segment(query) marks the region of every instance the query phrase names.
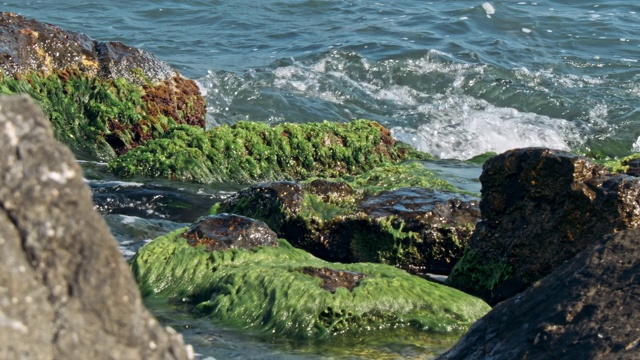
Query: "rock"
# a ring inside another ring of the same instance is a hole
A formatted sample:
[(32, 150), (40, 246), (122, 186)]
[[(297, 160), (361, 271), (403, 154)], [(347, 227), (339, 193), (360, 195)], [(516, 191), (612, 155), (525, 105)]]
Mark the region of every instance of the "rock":
[(168, 328), (163, 328), (144, 308), (137, 286), (101, 216), (93, 208), (90, 191), (83, 181), (82, 172), (69, 150), (54, 140), (49, 122), (29, 97), (0, 97), (0, 232), (0, 359), (32, 359), (185, 359), (193, 357), (185, 346), (180, 335)]
[[(379, 188), (393, 189), (393, 186), (416, 185), (450, 188), (449, 183), (443, 184), (420, 164), (410, 163), (399, 166), (378, 168), (354, 178), (351, 182), (316, 179), (301, 185), (293, 182), (277, 182), (263, 183), (238, 192), (214, 207), (213, 213), (225, 212), (238, 214), (265, 221), (279, 236), (288, 240), (294, 245), (328, 261), (351, 262), (380, 262), (395, 265), (410, 272), (423, 274), (428, 272), (448, 274), (461, 255), (479, 217), (478, 203), (476, 197), (445, 191), (416, 187), (395, 189), (378, 192)], [(403, 175), (416, 171), (415, 166), (423, 169), (412, 178)], [(387, 177), (396, 179), (391, 182)]]
[(0, 17), (0, 37), (2, 41), (0, 66), (8, 76), (25, 75), (34, 72), (48, 75), (58, 70), (77, 70), (86, 75), (109, 79), (124, 78), (128, 81), (144, 85), (145, 79), (153, 83), (157, 83), (172, 79), (175, 73), (168, 64), (164, 63), (148, 52), (128, 46), (118, 42), (105, 42), (93, 40), (89, 36), (76, 32), (64, 30), (54, 25), (41, 22), (8, 12), (1, 12)]
[(640, 182), (635, 178), (625, 175), (611, 175), (602, 166), (587, 159), (561, 151), (537, 148), (528, 148), (508, 151), (485, 162), (481, 176), (482, 190), (482, 200), (480, 204), (482, 218), (472, 236), (464, 256), (457, 264), (448, 280), (448, 284), (462, 290), (483, 297), (492, 305), (516, 294), (543, 277), (603, 236), (622, 230), (637, 227), (640, 222), (640, 205), (637, 201), (640, 191)]
[(491, 312), (474, 324), (466, 335), (450, 350), (439, 358), (452, 360), (495, 359), (557, 359), (561, 358), (584, 359), (638, 359), (640, 352), (640, 237), (640, 230), (632, 229), (609, 235), (589, 246), (573, 259), (559, 267), (549, 275), (531, 286), (524, 292), (497, 305)]
[(149, 53), (117, 42), (104, 42), (96, 41), (83, 34), (64, 30), (52, 25), (5, 12), (0, 14), (0, 94), (26, 93), (39, 103), (52, 123), (56, 138), (70, 146), (76, 154), (106, 160), (121, 154), (157, 136), (172, 125), (183, 124), (204, 127), (206, 108), (204, 100), (195, 82), (182, 77), (168, 65)]
[(395, 265), (413, 273), (425, 273), (448, 274), (460, 258), (480, 216), (477, 198), (467, 195), (452, 192), (421, 188), (401, 188), (391, 191), (386, 191), (365, 199), (356, 211), (357, 216), (343, 218), (336, 224), (332, 235), (326, 235), (337, 243), (344, 242), (351, 251), (351, 261), (370, 261), (381, 262)]
[(237, 215), (229, 214), (220, 214), (218, 215), (212, 215), (202, 218), (193, 224), (183, 233), (183, 237), (187, 239), (188, 244), (195, 247), (203, 244), (208, 252), (230, 249), (252, 249), (259, 246), (278, 246), (277, 236), (264, 222)]
[(470, 324), (490, 309), (483, 301), (452, 288), (417, 277), (390, 266), (381, 264), (340, 264), (323, 261), (302, 250), (294, 248), (285, 240), (281, 240), (279, 246), (262, 246), (251, 250), (237, 249), (209, 252), (203, 247), (191, 247), (181, 235), (185, 229), (180, 229), (156, 239), (142, 247), (131, 261), (131, 267), (145, 296), (157, 301), (179, 302), (185, 311), (239, 328), (250, 328), (290, 339), (321, 338), (339, 334), (379, 334), (386, 331), (392, 334), (400, 328), (417, 333), (456, 334), (466, 329)]
[(284, 123), (273, 126), (256, 122), (239, 122), (230, 126), (224, 125), (208, 130), (184, 126), (176, 127), (164, 133), (161, 138), (155, 139), (112, 161), (109, 166), (116, 176), (123, 177), (143, 176), (148, 177), (158, 177), (203, 183), (230, 183), (253, 184), (264, 181), (285, 180), (298, 180), (316, 177), (333, 178), (345, 175), (357, 175), (386, 163), (396, 163), (408, 159), (429, 158), (429, 155), (410, 148), (389, 136), (389, 130), (375, 122), (367, 120), (355, 120), (344, 124), (327, 122), (302, 124)]

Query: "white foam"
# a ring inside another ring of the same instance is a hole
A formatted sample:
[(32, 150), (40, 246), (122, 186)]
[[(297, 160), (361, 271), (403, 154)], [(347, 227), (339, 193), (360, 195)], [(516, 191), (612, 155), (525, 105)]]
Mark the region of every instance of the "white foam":
[(486, 2), (482, 4), (482, 8), (484, 9), (486, 14), (488, 18), (491, 18), (491, 15), (495, 14), (495, 9), (491, 3), (487, 2)]
[(524, 113), (515, 109), (496, 107), (484, 101), (465, 96), (451, 96), (440, 101), (420, 106), (418, 110), (426, 115), (429, 122), (414, 129), (396, 127), (392, 130), (395, 137), (421, 150), (441, 158), (467, 159), (480, 154), (492, 151), (500, 153), (512, 148), (539, 146), (563, 150), (570, 150), (569, 142), (579, 139), (576, 128), (572, 123), (562, 119), (557, 119), (531, 113)]

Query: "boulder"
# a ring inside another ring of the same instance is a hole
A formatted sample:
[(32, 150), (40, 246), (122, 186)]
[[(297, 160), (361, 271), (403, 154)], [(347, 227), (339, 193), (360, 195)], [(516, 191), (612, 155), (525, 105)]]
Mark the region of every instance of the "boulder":
[(102, 42), (94, 40), (85, 35), (10, 13), (0, 13), (0, 95), (26, 93), (39, 103), (52, 124), (57, 139), (70, 146), (76, 154), (106, 160), (122, 154), (162, 133), (172, 125), (183, 124), (204, 127), (206, 106), (197, 84), (192, 80), (186, 79), (150, 53), (116, 42)]
[(575, 257), (530, 287), (524, 292), (497, 305), (489, 314), (477, 321), (455, 346), (438, 359), (444, 360), (517, 359), (638, 359), (640, 355), (640, 258), (640, 230), (632, 229), (609, 235), (589, 246)]
[(640, 222), (640, 205), (637, 200), (640, 193), (640, 183), (636, 178), (626, 175), (611, 175), (604, 167), (585, 158), (561, 151), (539, 148), (526, 148), (508, 151), (490, 159), (484, 164), (480, 179), (482, 184), (482, 199), (480, 205), (482, 219), (471, 237), (463, 258), (457, 264), (448, 280), (448, 284), (462, 290), (482, 297), (493, 304), (515, 295), (537, 280), (547, 275), (560, 265), (605, 235), (626, 229), (637, 227)]
[(184, 344), (180, 335), (169, 328), (163, 328), (143, 306), (138, 288), (101, 216), (93, 208), (90, 191), (83, 181), (82, 172), (69, 150), (54, 139), (49, 122), (38, 107), (26, 96), (0, 98), (0, 232), (0, 359), (186, 359), (194, 356)]
[[(315, 339), (339, 336), (388, 333), (393, 334), (402, 329), (415, 335), (427, 333), (455, 335), (465, 331), (475, 320), (489, 311), (488, 305), (481, 300), (449, 287), (414, 276), (394, 267), (382, 264), (342, 264), (323, 261), (300, 249), (293, 248), (286, 240), (280, 240), (279, 246), (261, 246), (251, 249), (231, 249), (208, 252), (206, 246), (192, 247), (183, 236), (185, 229), (178, 229), (143, 246), (129, 263), (144, 295), (152, 302), (177, 304), (184, 311), (198, 316), (209, 317), (218, 323), (243, 329), (250, 328), (282, 338), (295, 339)], [(235, 230), (231, 230), (225, 237), (231, 237)]]
[(207, 216), (200, 219), (194, 223), (183, 233), (183, 237), (187, 239), (187, 243), (194, 247), (204, 245), (207, 252), (229, 249), (251, 249), (261, 246), (278, 246), (277, 236), (264, 222), (237, 215), (229, 214), (221, 214)]
[(383, 166), (352, 178), (350, 182), (321, 179), (316, 179), (301, 183), (286, 181), (262, 183), (238, 192), (215, 206), (212, 213), (235, 213), (264, 221), (281, 237), (286, 239), (292, 244), (328, 261), (353, 262), (379, 262), (394, 265), (413, 273), (429, 273), (448, 274), (460, 257), (479, 217), (478, 200), (473, 196), (454, 192), (451, 185), (437, 178), (419, 163), (412, 162), (399, 165)]

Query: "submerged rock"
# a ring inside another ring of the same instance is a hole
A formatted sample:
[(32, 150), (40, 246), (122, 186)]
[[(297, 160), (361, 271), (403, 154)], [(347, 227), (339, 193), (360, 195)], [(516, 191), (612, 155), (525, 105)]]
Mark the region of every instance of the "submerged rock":
[(584, 158), (561, 151), (537, 148), (528, 148), (508, 151), (489, 160), (484, 165), (481, 179), (482, 187), (482, 200), (480, 205), (482, 217), (469, 241), (464, 257), (457, 264), (448, 280), (449, 284), (464, 291), (480, 296), (493, 304), (517, 294), (535, 281), (547, 275), (561, 264), (607, 234), (636, 227), (640, 224), (640, 205), (637, 200), (640, 193), (640, 183), (636, 178), (625, 175), (610, 175), (603, 167)]
[(195, 81), (184, 78), (150, 53), (116, 42), (102, 42), (93, 40), (85, 35), (10, 13), (0, 13), (0, 38), (2, 42), (0, 49), (0, 94), (26, 93), (40, 104), (52, 124), (56, 138), (70, 146), (76, 154), (102, 159), (108, 159), (121, 154), (157, 136), (173, 124), (185, 124), (203, 127), (206, 109), (204, 100)]
[(0, 227), (0, 359), (186, 359), (190, 357), (180, 335), (171, 329), (162, 327), (144, 308), (138, 289), (103, 219), (93, 208), (90, 191), (83, 181), (82, 172), (69, 150), (54, 139), (49, 121), (28, 97), (0, 97)]
[(395, 331), (401, 327), (421, 332), (454, 333), (465, 331), (470, 324), (490, 309), (483, 301), (452, 288), (422, 279), (390, 266), (379, 264), (342, 264), (325, 262), (302, 250), (294, 248), (282, 239), (278, 247), (261, 247), (251, 250), (237, 249), (209, 252), (202, 247), (192, 248), (181, 235), (184, 228), (156, 239), (142, 248), (131, 261), (131, 267), (145, 296), (168, 301), (178, 301), (185, 306), (185, 310), (204, 316), (211, 316), (215, 321), (243, 328), (249, 327), (291, 338), (318, 338), (342, 333), (351, 334), (388, 330)]
[(195, 247), (203, 244), (208, 252), (229, 249), (252, 249), (259, 246), (278, 246), (277, 236), (264, 222), (237, 215), (229, 214), (220, 214), (207, 216), (199, 220), (190, 226), (183, 234), (188, 244)]
[[(355, 177), (349, 182), (318, 179), (300, 184), (292, 182), (279, 182), (263, 183), (238, 192), (213, 208), (212, 213), (226, 212), (238, 214), (265, 221), (279, 236), (325, 260), (345, 262), (380, 262), (394, 265), (414, 273), (433, 273), (448, 274), (461, 255), (479, 217), (478, 203), (476, 197), (438, 189), (451, 189), (451, 185), (437, 178), (420, 164), (408, 163), (402, 165), (377, 168), (360, 176)], [(420, 185), (436, 188), (432, 189), (415, 187), (378, 191), (380, 189), (391, 189), (403, 186)], [(404, 176), (411, 172), (415, 177)]]
[(610, 235), (592, 245), (520, 294), (499, 304), (488, 314), (473, 325), (467, 334), (450, 350), (438, 359), (466, 360), (483, 359), (505, 360), (516, 359), (557, 359), (562, 358), (585, 359), (638, 359), (640, 352), (640, 237), (640, 230), (634, 229)]
[(357, 120), (343, 124), (327, 122), (302, 124), (284, 123), (272, 127), (264, 123), (250, 122), (240, 122), (231, 126), (225, 125), (208, 130), (185, 126), (176, 127), (163, 134), (161, 138), (151, 141), (116, 159), (109, 164), (110, 168), (117, 176), (124, 177), (141, 176), (158, 177), (203, 183), (254, 183), (262, 181), (306, 179), (318, 176), (327, 178), (359, 174), (385, 163), (393, 163), (408, 159), (429, 157), (429, 155), (410, 148), (392, 138), (389, 130), (375, 122), (366, 120)]

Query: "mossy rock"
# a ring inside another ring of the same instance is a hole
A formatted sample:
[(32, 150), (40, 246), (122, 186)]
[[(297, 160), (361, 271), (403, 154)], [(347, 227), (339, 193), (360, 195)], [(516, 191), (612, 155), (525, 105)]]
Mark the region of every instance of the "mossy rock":
[[(353, 334), (372, 331), (394, 330), (401, 327), (423, 332), (452, 333), (465, 331), (473, 322), (490, 310), (489, 306), (481, 300), (449, 287), (422, 279), (390, 266), (379, 264), (342, 264), (323, 261), (281, 240), (279, 247), (261, 247), (251, 250), (230, 250), (207, 253), (203, 247), (191, 247), (181, 236), (185, 229), (179, 229), (155, 240), (141, 248), (130, 264), (144, 297), (178, 302), (191, 312), (204, 316), (210, 316), (215, 321), (244, 328), (249, 327), (291, 338), (318, 338), (344, 333)], [(337, 275), (353, 274), (350, 288), (327, 285), (326, 278)]]
[(224, 125), (207, 131), (181, 126), (172, 128), (160, 138), (149, 142), (112, 161), (108, 166), (119, 177), (133, 177), (137, 176), (158, 177), (203, 183), (255, 183), (261, 181), (292, 179), (305, 179), (318, 176), (330, 178), (361, 173), (387, 162), (398, 162), (406, 159), (429, 158), (428, 154), (419, 152), (393, 139), (389, 131), (376, 122), (365, 120), (357, 120), (344, 124), (328, 122), (301, 124), (286, 123), (273, 126), (256, 122), (240, 122), (232, 126)]
[(453, 192), (454, 187), (444, 180), (440, 179), (418, 162), (408, 162), (403, 164), (391, 165), (387, 164), (360, 175), (348, 177), (349, 182), (336, 180), (332, 181), (316, 179), (301, 183), (285, 182), (262, 183), (241, 191), (214, 206), (210, 213), (233, 213), (265, 221), (281, 237), (286, 239), (292, 244), (326, 260), (346, 262), (379, 262), (394, 265), (413, 273), (431, 273), (448, 274), (461, 255), (480, 215), (475, 197)]
[(106, 160), (111, 159), (153, 138), (157, 137), (172, 125), (183, 123), (193, 125), (204, 126), (204, 100), (198, 92), (196, 84), (176, 76), (173, 81), (181, 86), (177, 88), (168, 81), (156, 84), (137, 85), (122, 78), (110, 79), (102, 79), (86, 75), (78, 71), (65, 70), (46, 74), (32, 73), (11, 77), (0, 74), (0, 95), (27, 94), (39, 104), (51, 122), (56, 138), (70, 147), (78, 156)]

